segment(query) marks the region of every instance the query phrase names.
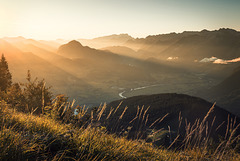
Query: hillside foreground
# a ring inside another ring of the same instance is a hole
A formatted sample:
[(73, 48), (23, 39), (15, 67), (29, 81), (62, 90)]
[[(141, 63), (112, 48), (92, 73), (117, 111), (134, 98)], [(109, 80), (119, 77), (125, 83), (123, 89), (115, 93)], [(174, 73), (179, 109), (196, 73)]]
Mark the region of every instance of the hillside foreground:
[[(8, 106), (4, 101), (1, 101), (0, 108), (0, 125), (1, 129), (0, 134), (0, 160), (219, 160), (239, 160), (240, 156), (230, 147), (231, 138), (225, 142), (221, 142), (224, 146), (224, 151), (221, 151), (221, 145), (212, 150), (207, 149), (207, 146), (201, 147), (197, 147), (194, 149), (188, 148), (184, 148), (184, 150), (175, 150), (170, 148), (154, 147), (151, 143), (147, 143), (141, 140), (128, 140), (124, 137), (108, 134), (104, 127), (95, 125), (93, 116), (92, 114), (90, 121), (87, 126), (70, 123), (70, 120), (64, 122), (52, 118), (46, 115), (41, 115), (37, 116), (32, 113), (27, 113), (17, 112), (17, 110)], [(100, 105), (96, 120), (101, 118), (101, 112), (104, 108)], [(81, 112), (74, 116), (77, 118), (81, 118), (87, 113)]]

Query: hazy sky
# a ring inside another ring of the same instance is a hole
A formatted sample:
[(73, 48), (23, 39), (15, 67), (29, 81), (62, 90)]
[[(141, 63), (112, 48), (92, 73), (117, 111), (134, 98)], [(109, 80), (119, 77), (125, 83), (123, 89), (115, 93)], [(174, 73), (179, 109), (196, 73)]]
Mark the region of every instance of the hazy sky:
[(195, 30), (199, 31), (203, 29), (207, 29), (212, 30), (226, 27), (240, 30), (240, 0), (0, 0), (0, 37), (9, 36), (23, 36), (27, 38), (44, 39), (53, 39), (62, 38), (66, 39), (89, 38), (113, 34), (127, 33), (135, 37), (144, 37), (148, 35), (154, 35), (162, 33), (177, 32), (181, 32), (187, 30)]

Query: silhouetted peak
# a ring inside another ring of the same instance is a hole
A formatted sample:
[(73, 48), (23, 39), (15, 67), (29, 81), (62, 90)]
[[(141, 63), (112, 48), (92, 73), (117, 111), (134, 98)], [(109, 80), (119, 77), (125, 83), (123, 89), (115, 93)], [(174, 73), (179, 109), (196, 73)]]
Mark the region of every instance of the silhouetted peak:
[(204, 29), (200, 32), (202, 33), (206, 33), (211, 32), (209, 30), (205, 29)]
[(82, 44), (79, 42), (75, 40), (73, 40), (69, 42), (65, 45), (76, 46), (76, 47), (81, 46), (82, 48)]
[(227, 28), (221, 28), (217, 31), (223, 33), (230, 33), (234, 34), (238, 32), (237, 31), (233, 29)]
[(134, 38), (127, 34), (112, 34), (114, 35), (110, 35), (96, 38), (93, 40), (100, 40), (105, 41), (105, 40), (120, 41), (125, 41), (129, 40), (134, 39)]
[(133, 38), (128, 34), (119, 34), (119, 37), (126, 38), (131, 38), (129, 39)]
[(225, 31), (238, 32), (236, 30), (229, 28), (220, 28), (219, 31)]
[(73, 40), (71, 41), (66, 44), (61, 45), (58, 50), (58, 53), (75, 53), (75, 54), (79, 52), (80, 51), (84, 50), (85, 46), (84, 48), (81, 43), (75, 40)]

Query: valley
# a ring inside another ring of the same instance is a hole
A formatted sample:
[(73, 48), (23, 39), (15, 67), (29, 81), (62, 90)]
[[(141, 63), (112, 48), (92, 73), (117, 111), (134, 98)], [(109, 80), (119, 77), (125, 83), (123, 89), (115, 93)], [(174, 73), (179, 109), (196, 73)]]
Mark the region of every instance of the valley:
[[(33, 76), (40, 79), (44, 78), (49, 86), (53, 86), (52, 90), (55, 95), (60, 94), (66, 94), (71, 100), (76, 99), (78, 104), (89, 106), (87, 107), (97, 106), (101, 103), (108, 102), (121, 98), (128, 98), (133, 96), (150, 94), (167, 93), (181, 93), (205, 98), (207, 100), (212, 101), (217, 100), (219, 96), (211, 94), (213, 88), (229, 76), (240, 64), (237, 60), (240, 56), (240, 46), (236, 42), (240, 42), (240, 33), (231, 29), (221, 29), (216, 31), (186, 32), (177, 34), (173, 33), (163, 35), (149, 36), (144, 39), (135, 39), (126, 34), (114, 35), (87, 40), (81, 39), (70, 41), (38, 41), (21, 37), (3, 38), (0, 42), (0, 51), (4, 53), (9, 62), (10, 69), (14, 76), (13, 80), (17, 82), (24, 82), (27, 70), (30, 70)], [(220, 63), (232, 59), (236, 59), (232, 62), (226, 63)], [(234, 41), (231, 46), (230, 40)], [(211, 39), (211, 41), (204, 41), (207, 39)], [(208, 59), (215, 56), (217, 58)], [(214, 63), (217, 59), (219, 63)], [(222, 44), (221, 47), (215, 46)], [(223, 106), (227, 109), (229, 107)]]
[(0, 161), (240, 161), (240, 9), (240, 0), (205, 0), (201, 1), (181, 0), (125, 0), (121, 1), (107, 0), (92, 0), (88, 1), (78, 0), (61, 1), (57, 0), (46, 1), (34, 0), (3, 0), (0, 4), (0, 134)]

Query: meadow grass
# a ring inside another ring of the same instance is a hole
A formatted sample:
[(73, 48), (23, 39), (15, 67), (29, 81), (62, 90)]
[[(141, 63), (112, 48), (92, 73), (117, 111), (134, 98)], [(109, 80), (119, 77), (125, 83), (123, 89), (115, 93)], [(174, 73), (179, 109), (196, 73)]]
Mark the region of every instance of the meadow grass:
[[(139, 139), (137, 140), (129, 140), (125, 137), (109, 134), (104, 126), (96, 126), (92, 123), (90, 123), (86, 126), (78, 126), (71, 124), (62, 123), (62, 122), (48, 117), (44, 115), (37, 116), (30, 113), (21, 113), (9, 107), (3, 102), (0, 103), (0, 160), (164, 160), (215, 160), (240, 160), (239, 154), (235, 152), (231, 145), (238, 139), (230, 135), (234, 133), (235, 127), (229, 124), (228, 135), (229, 135), (216, 149), (211, 152), (208, 151), (208, 142), (201, 142), (206, 145), (198, 144), (189, 144), (196, 141), (192, 139), (196, 134), (195, 132), (203, 131), (204, 127), (204, 120), (198, 126), (188, 127), (190, 129), (183, 142), (184, 148), (179, 150), (171, 148), (157, 147), (152, 144)], [(105, 109), (106, 109), (106, 104), (98, 108), (98, 114), (96, 114), (96, 120), (100, 120)], [(139, 113), (142, 117), (146, 118), (146, 111), (141, 110)], [(119, 118), (122, 119), (125, 112), (127, 112), (127, 107)], [(109, 111), (114, 114), (113, 110)], [(144, 121), (140, 121), (144, 124)]]

